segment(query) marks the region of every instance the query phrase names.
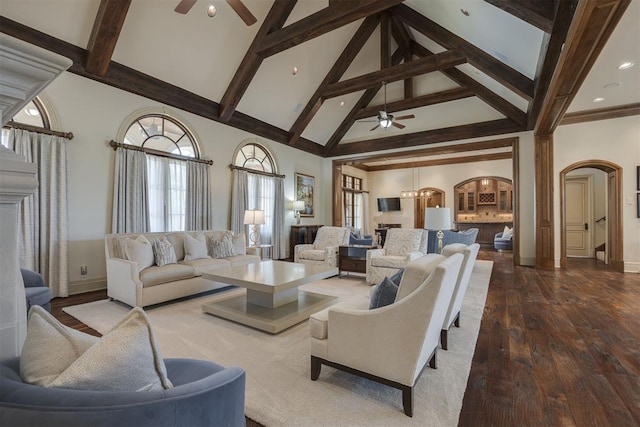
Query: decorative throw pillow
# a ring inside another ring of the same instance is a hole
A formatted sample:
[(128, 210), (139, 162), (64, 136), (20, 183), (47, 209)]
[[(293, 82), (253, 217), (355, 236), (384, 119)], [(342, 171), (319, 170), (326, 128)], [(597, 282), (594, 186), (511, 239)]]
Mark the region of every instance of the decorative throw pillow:
[(245, 236), (244, 232), (236, 235), (235, 234), (232, 238), (233, 247), (235, 256), (236, 255), (245, 255), (246, 253), (246, 243)]
[(47, 311), (40, 306), (31, 306), (28, 316), (28, 328), (20, 359), (20, 373), (24, 382), (41, 386), (45, 386), (53, 381), (77, 359), (99, 340), (99, 338), (64, 326)]
[(138, 265), (138, 272), (146, 268), (154, 265), (154, 258), (152, 245), (144, 235), (140, 235), (135, 239), (128, 238), (125, 243), (125, 255), (128, 260), (136, 262)]
[(510, 238), (513, 234), (513, 229), (505, 225), (505, 227), (503, 231), (502, 238)]
[(235, 254), (232, 239), (230, 234), (225, 234), (221, 239), (216, 239), (212, 237), (210, 242), (211, 248), (210, 256), (214, 258), (222, 258), (232, 256)]
[(380, 284), (377, 285), (372, 293), (369, 308), (372, 309), (383, 307), (392, 304), (395, 300), (398, 289), (398, 286), (387, 277), (385, 277)]
[(399, 286), (404, 272), (404, 268), (400, 268), (396, 273), (389, 277), (390, 280), (397, 286)]
[[(167, 376), (166, 368), (148, 319), (142, 309), (138, 307), (134, 308), (115, 326), (100, 339), (78, 331), (69, 334), (69, 329), (61, 324), (41, 307), (34, 306), (30, 312), (26, 341), (20, 361), (21, 373), (24, 381), (46, 387), (53, 387), (99, 391), (140, 391), (163, 390), (173, 387)], [(40, 339), (45, 335), (48, 348), (43, 348)]]
[(208, 254), (206, 238), (203, 233), (199, 233), (195, 238), (188, 234), (185, 234), (184, 246), (185, 248), (185, 255), (184, 260), (186, 261), (205, 258), (210, 258)]
[(154, 256), (155, 264), (159, 266), (170, 264), (177, 264), (177, 259), (176, 254), (173, 245), (164, 237), (159, 238), (154, 238), (152, 245)]

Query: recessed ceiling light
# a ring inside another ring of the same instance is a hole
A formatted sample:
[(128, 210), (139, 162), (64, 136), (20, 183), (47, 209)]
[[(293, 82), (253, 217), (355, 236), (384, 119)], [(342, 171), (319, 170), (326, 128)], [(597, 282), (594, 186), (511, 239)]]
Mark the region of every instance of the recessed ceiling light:
[(292, 72), (293, 75), (297, 75), (299, 71), (299, 70), (297, 66), (294, 66)]
[(217, 11), (216, 7), (212, 4), (208, 6), (207, 11), (207, 15), (212, 18), (213, 17), (216, 15)]
[(618, 67), (618, 69), (622, 70), (630, 68), (634, 66), (634, 63), (629, 61), (621, 63)]
[(25, 113), (29, 116), (37, 116), (39, 115), (39, 111), (37, 109), (33, 108), (27, 108), (26, 110), (25, 108)]
[(609, 83), (604, 85), (603, 87), (606, 88), (613, 88), (618, 87), (622, 85), (620, 82), (611, 82)]
[(345, 104), (345, 102), (343, 101), (340, 102), (340, 107), (343, 107)]
[(596, 98), (592, 101), (595, 103), (601, 102), (604, 101), (605, 98), (599, 97), (597, 98)]

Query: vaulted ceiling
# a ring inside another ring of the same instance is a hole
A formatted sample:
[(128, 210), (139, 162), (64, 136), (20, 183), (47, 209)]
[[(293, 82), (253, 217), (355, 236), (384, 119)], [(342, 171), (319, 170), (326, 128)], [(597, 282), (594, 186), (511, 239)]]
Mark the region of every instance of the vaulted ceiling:
[[(611, 61), (626, 59), (639, 61), (638, 0), (298, 0), (243, 0), (258, 21), (248, 27), (225, 1), (213, 0), (219, 13), (213, 18), (207, 17), (206, 8), (212, 1), (199, 0), (186, 15), (173, 11), (180, 0), (4, 0), (0, 6), (0, 31), (71, 58), (74, 63), (69, 71), (320, 156), (358, 155), (383, 150), (393, 150), (439, 142), (511, 133), (540, 127), (552, 131), (569, 107), (620, 18), (626, 29)], [(597, 78), (625, 84), (603, 107), (638, 114), (640, 107), (639, 65), (632, 73)], [(381, 109), (396, 117), (415, 116), (387, 129), (375, 126)], [(590, 93), (580, 99), (578, 112), (588, 105)], [(572, 46), (563, 56), (563, 46)]]

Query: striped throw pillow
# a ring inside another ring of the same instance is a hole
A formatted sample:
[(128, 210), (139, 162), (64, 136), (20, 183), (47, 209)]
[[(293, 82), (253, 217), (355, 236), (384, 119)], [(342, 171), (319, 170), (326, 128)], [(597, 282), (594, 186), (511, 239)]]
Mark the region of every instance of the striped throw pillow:
[(169, 264), (176, 264), (177, 262), (176, 254), (173, 246), (165, 237), (160, 238), (162, 239), (154, 238), (152, 245), (154, 255), (155, 263), (156, 265), (161, 266)]

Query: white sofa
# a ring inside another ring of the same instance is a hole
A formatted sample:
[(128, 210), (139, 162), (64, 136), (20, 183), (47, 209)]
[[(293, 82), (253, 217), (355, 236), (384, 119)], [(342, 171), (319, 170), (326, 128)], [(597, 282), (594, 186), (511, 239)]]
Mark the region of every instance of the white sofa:
[[(107, 276), (107, 294), (109, 298), (120, 301), (129, 305), (143, 307), (227, 286), (226, 284), (208, 280), (201, 277), (203, 272), (233, 266), (260, 262), (260, 256), (246, 254), (246, 243), (244, 234), (234, 235), (228, 230), (207, 230), (203, 231), (173, 232), (130, 234), (106, 234), (105, 245)], [(125, 250), (127, 239), (137, 239), (141, 234), (151, 243), (155, 238), (168, 240), (173, 246), (177, 262), (161, 266), (153, 265), (141, 269), (137, 262), (128, 258)], [(226, 234), (231, 236), (233, 247), (233, 255), (220, 258), (204, 258), (185, 260), (185, 234), (195, 237), (201, 234), (206, 238), (207, 248), (210, 238), (220, 239)]]
[(436, 254), (429, 254), (407, 264), (394, 302), (384, 307), (369, 309), (370, 300), (368, 296), (357, 296), (311, 315), (309, 324), (311, 339), (311, 380), (318, 380), (322, 365), (326, 365), (364, 377), (398, 389), (402, 390), (404, 411), (410, 417), (413, 413), (413, 389), (426, 364), (436, 369), (436, 352), (439, 345), (440, 333), (456, 283), (464, 255), (458, 253), (447, 257)]

